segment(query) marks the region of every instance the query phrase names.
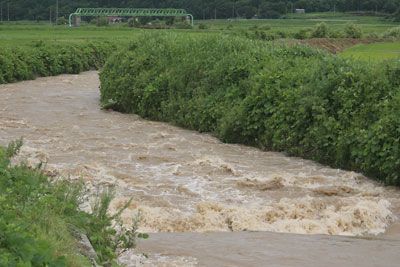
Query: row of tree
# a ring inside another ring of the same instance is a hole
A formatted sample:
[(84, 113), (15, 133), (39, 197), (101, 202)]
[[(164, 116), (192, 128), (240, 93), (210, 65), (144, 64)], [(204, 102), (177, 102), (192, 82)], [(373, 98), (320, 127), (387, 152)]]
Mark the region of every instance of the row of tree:
[(66, 16), (78, 7), (125, 7), (148, 8), (183, 8), (194, 15), (196, 19), (235, 18), (239, 17), (244, 18), (251, 18), (255, 17), (264, 18), (276, 18), (282, 15), (293, 12), (296, 8), (303, 9), (309, 12), (341, 11), (346, 12), (351, 11), (356, 12), (361, 11), (387, 13), (394, 13), (400, 8), (400, 0), (78, 0), (74, 1), (66, 0), (0, 0), (0, 15), (2, 20), (49, 20), (52, 16), (54, 19), (57, 13), (61, 16)]

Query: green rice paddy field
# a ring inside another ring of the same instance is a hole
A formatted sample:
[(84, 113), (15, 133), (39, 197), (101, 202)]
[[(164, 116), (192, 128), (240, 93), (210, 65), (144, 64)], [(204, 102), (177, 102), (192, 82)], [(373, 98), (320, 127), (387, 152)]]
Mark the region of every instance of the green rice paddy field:
[(347, 57), (364, 60), (373, 61), (378, 61), (395, 58), (400, 58), (400, 42), (388, 42), (380, 43), (366, 44), (368, 45), (363, 44), (357, 45), (346, 50), (342, 54), (342, 56)]
[(210, 29), (219, 30), (223, 29), (229, 25), (234, 28), (241, 29), (245, 29), (256, 25), (260, 27), (265, 26), (269, 26), (273, 29), (287, 32), (296, 31), (305, 28), (312, 28), (317, 24), (323, 22), (327, 24), (332, 30), (339, 30), (344, 28), (347, 23), (352, 23), (362, 27), (364, 33), (381, 33), (392, 27), (400, 26), (400, 23), (393, 22), (382, 17), (374, 16), (359, 16), (343, 13), (335, 13), (337, 14), (326, 12), (328, 13), (314, 13), (306, 14), (288, 15), (285, 19), (249, 20), (210, 20), (199, 22), (210, 26)]
[[(330, 31), (343, 31), (346, 25), (350, 23), (359, 26), (362, 30), (364, 39), (383, 35), (383, 33), (395, 27), (399, 27), (400, 23), (391, 21), (384, 17), (372, 16), (358, 16), (342, 13), (312, 13), (314, 14), (290, 15), (282, 19), (256, 20), (258, 19), (246, 20), (242, 19), (238, 20), (201, 20), (195, 21), (195, 25), (193, 29), (157, 29), (147, 30), (127, 27), (126, 24), (117, 24), (104, 27), (98, 27), (87, 24), (80, 27), (72, 28), (65, 25), (55, 26), (44, 22), (38, 23), (25, 21), (4, 23), (0, 24), (0, 49), (6, 47), (15, 47), (32, 46), (39, 42), (48, 43), (61, 43), (65, 42), (72, 43), (77, 43), (89, 41), (107, 41), (123, 45), (128, 43), (138, 35), (138, 33), (145, 31), (172, 31), (187, 35), (210, 34), (222, 34), (246, 35), (246, 33), (261, 30), (267, 33), (282, 33), (287, 34), (287, 39), (291, 39), (290, 35), (304, 29), (312, 30), (319, 23), (324, 22), (328, 27)], [(400, 42), (392, 40), (377, 40), (384, 43), (378, 43), (365, 45), (357, 45), (345, 51), (342, 56), (366, 60), (379, 60), (399, 57)]]

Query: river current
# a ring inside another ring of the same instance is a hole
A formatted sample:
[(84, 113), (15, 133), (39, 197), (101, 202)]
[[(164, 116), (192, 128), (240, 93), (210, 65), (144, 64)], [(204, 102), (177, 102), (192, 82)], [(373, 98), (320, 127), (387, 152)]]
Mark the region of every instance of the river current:
[(193, 232), (266, 231), (303, 234), (319, 234), (357, 236), (372, 236), (384, 233), (397, 219), (400, 214), (400, 190), (383, 186), (357, 173), (332, 168), (298, 158), (288, 157), (281, 153), (262, 151), (258, 149), (241, 145), (225, 144), (210, 135), (182, 129), (166, 123), (145, 120), (137, 116), (102, 110), (99, 106), (99, 82), (97, 72), (88, 72), (78, 75), (62, 75), (0, 86), (0, 144), (5, 145), (12, 140), (23, 137), (24, 145), (18, 159), (24, 161), (33, 166), (44, 162), (45, 170), (50, 176), (84, 180), (89, 192), (94, 192), (105, 186), (115, 186), (116, 198), (112, 204), (112, 210), (116, 210), (131, 198), (131, 203), (122, 215), (124, 222), (128, 223), (140, 213), (142, 231), (153, 232)]

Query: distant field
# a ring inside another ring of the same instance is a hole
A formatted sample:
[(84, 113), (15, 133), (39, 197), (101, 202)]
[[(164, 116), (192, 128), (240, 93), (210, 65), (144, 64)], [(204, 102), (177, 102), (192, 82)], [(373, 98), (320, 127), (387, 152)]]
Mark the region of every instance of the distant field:
[(172, 29), (168, 30), (164, 29), (159, 30), (153, 29), (146, 29), (130, 28), (124, 25), (112, 25), (105, 27), (98, 27), (90, 25), (85, 25), (80, 27), (72, 28), (65, 26), (54, 26), (47, 24), (26, 24), (22, 25), (8, 24), (10, 25), (4, 24), (0, 26), (0, 46), (28, 46), (38, 41), (50, 42), (73, 42), (73, 43), (89, 41), (110, 41), (124, 44), (135, 38), (136, 35), (144, 31), (168, 31), (181, 32), (185, 34), (199, 34), (212, 33), (214, 32), (194, 29)]
[(139, 32), (140, 30), (123, 27), (102, 27), (88, 26), (76, 28), (70, 28), (66, 26), (55, 26), (39, 24), (39, 25), (32, 24), (20, 25), (9, 25), (5, 24), (0, 26), (0, 44), (3, 46), (16, 46), (14, 45), (23, 46), (30, 45), (37, 41), (52, 42), (84, 42), (90, 40), (102, 40), (107, 41), (107, 40), (119, 42), (127, 42), (132, 39), (136, 32)]
[[(382, 17), (362, 16), (357, 16), (340, 13), (312, 13), (314, 14), (292, 15), (288, 16), (284, 19), (279, 19), (259, 20), (255, 19), (249, 20), (215, 20), (195, 21), (195, 25), (194, 29), (184, 30), (175, 29), (171, 31), (196, 34), (211, 33), (218, 33), (223, 32), (229, 34), (240, 33), (256, 27), (273, 31), (289, 32), (293, 33), (305, 28), (311, 28), (322, 21), (326, 23), (331, 30), (342, 30), (346, 24), (350, 22), (359, 25), (366, 34), (371, 33), (375, 33), (379, 34), (387, 30), (400, 24), (386, 20)], [(76, 28), (70, 28), (67, 26), (56, 26), (50, 25), (44, 22), (39, 23), (31, 22), (14, 22), (0, 24), (0, 45), (5, 46), (17, 46), (32, 45), (35, 41), (54, 42), (80, 42), (90, 40), (111, 40), (122, 44), (130, 41), (139, 33), (144, 30), (140, 29), (128, 28), (125, 24), (121, 24), (104, 27), (98, 27), (91, 25), (87, 25)], [(205, 24), (207, 29), (199, 29), (199, 24)], [(164, 30), (151, 30), (154, 31), (166, 31)]]
[(254, 26), (254, 25), (261, 26), (270, 26), (272, 30), (291, 31), (296, 31), (302, 28), (312, 27), (321, 22), (325, 22), (330, 27), (335, 30), (343, 29), (347, 23), (352, 23), (361, 26), (364, 33), (379, 33), (392, 27), (399, 26), (400, 23), (391, 22), (383, 17), (371, 16), (359, 16), (343, 13), (335, 13), (337, 14), (326, 12), (328, 13), (321, 13), (299, 14), (288, 15), (285, 19), (273, 19), (251, 20), (213, 20), (199, 21), (196, 23), (203, 23), (210, 26), (211, 29), (220, 30), (232, 25), (231, 27), (242, 29)]
[(363, 44), (354, 46), (344, 51), (341, 55), (344, 57), (366, 60), (377, 61), (389, 59), (398, 58), (400, 59), (400, 42), (389, 42), (385, 43)]

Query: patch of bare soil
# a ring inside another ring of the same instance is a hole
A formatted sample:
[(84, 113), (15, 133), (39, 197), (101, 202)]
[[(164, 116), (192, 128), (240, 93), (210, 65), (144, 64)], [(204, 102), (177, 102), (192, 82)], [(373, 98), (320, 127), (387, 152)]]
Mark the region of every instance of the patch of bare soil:
[(368, 44), (380, 41), (377, 39), (370, 38), (364, 39), (340, 38), (312, 38), (310, 39), (300, 40), (296, 40), (295, 43), (300, 44), (305, 44), (316, 48), (323, 49), (335, 54), (341, 52), (346, 49), (358, 44)]

